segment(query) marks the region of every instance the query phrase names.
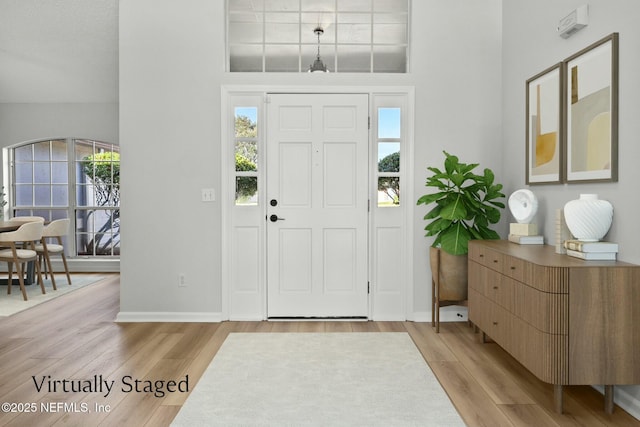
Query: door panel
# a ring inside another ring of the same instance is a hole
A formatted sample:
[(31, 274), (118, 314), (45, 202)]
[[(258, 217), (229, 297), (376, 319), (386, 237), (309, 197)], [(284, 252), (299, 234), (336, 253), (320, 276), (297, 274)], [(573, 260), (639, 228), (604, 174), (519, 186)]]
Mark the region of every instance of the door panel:
[(303, 293), (310, 294), (312, 289), (312, 270), (313, 258), (312, 229), (296, 228), (294, 229), (286, 228), (279, 230), (279, 242), (280, 246), (279, 259), (280, 280), (279, 287), (279, 292), (283, 294), (288, 293)]
[(267, 165), (267, 196), (270, 203), (267, 214), (267, 289), (267, 305), (268, 317), (368, 317), (367, 265), (368, 177), (368, 95), (290, 94), (271, 94), (268, 102)]
[(348, 207), (355, 208), (357, 203), (356, 194), (358, 182), (358, 172), (354, 166), (356, 162), (357, 145), (353, 143), (326, 143), (324, 146), (324, 173), (323, 177), (324, 181), (324, 199), (325, 207)]
[(357, 273), (354, 267), (358, 265), (357, 254), (357, 230), (353, 229), (324, 229), (324, 289), (326, 293), (354, 292), (357, 287)]
[(312, 158), (311, 143), (288, 142), (280, 143), (279, 150), (279, 177), (280, 189), (279, 204), (283, 207), (311, 207), (312, 183)]

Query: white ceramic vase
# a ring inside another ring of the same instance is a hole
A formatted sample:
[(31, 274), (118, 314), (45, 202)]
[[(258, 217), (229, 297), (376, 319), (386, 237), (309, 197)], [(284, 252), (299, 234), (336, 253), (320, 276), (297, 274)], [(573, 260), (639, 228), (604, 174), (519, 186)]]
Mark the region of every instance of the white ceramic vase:
[(598, 241), (604, 237), (608, 231), (612, 223), (613, 215), (613, 208), (610, 202), (599, 199), (597, 194), (580, 194), (579, 199), (567, 202), (564, 207), (564, 215), (567, 226), (572, 235), (577, 239), (583, 241)]

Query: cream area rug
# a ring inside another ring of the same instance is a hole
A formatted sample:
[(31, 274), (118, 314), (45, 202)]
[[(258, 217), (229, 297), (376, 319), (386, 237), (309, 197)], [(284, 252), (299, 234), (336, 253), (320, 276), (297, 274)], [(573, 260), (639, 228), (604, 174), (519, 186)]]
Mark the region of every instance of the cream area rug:
[[(41, 288), (37, 282), (30, 285), (25, 286), (27, 294), (28, 300), (24, 301), (19, 285), (15, 284), (12, 286), (11, 295), (7, 295), (7, 285), (0, 285), (0, 317), (6, 317), (60, 296), (97, 282), (103, 278), (101, 276), (91, 275), (71, 274), (72, 285), (68, 285), (65, 275), (56, 275), (56, 284), (57, 290), (53, 289), (50, 279), (43, 279), (46, 294), (42, 294)], [(6, 279), (6, 272), (4, 277)]]
[(389, 427), (418, 426), (465, 426), (453, 405), (407, 333), (230, 333), (172, 423), (174, 427), (183, 426), (324, 426), (379, 426)]

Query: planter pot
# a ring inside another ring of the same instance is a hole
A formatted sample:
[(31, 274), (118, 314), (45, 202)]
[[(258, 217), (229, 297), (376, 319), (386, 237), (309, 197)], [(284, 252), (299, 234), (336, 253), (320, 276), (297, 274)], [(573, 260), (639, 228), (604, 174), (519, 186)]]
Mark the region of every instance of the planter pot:
[(571, 234), (577, 239), (583, 241), (598, 241), (606, 235), (611, 225), (613, 217), (613, 207), (607, 200), (600, 200), (596, 194), (581, 194), (579, 199), (570, 201), (565, 204), (564, 211), (565, 220)]
[(439, 280), (434, 279), (438, 285), (438, 296), (440, 301), (461, 301), (467, 299), (468, 291), (468, 259), (467, 255), (452, 255), (437, 248), (430, 247), (430, 264), (433, 277), (439, 272)]
[(430, 247), (430, 263), (432, 274), (432, 323), (436, 328), (436, 332), (439, 332), (439, 308), (443, 306), (456, 305), (466, 305), (468, 296), (468, 255), (452, 255), (443, 251), (439, 248)]

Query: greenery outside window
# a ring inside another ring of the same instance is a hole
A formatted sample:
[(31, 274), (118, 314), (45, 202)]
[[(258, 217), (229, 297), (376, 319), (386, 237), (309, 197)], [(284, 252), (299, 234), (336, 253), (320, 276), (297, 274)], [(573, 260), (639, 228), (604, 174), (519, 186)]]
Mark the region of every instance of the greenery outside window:
[(235, 200), (236, 205), (258, 205), (258, 132), (257, 113), (258, 109), (255, 107), (236, 107), (234, 115), (235, 177)]

